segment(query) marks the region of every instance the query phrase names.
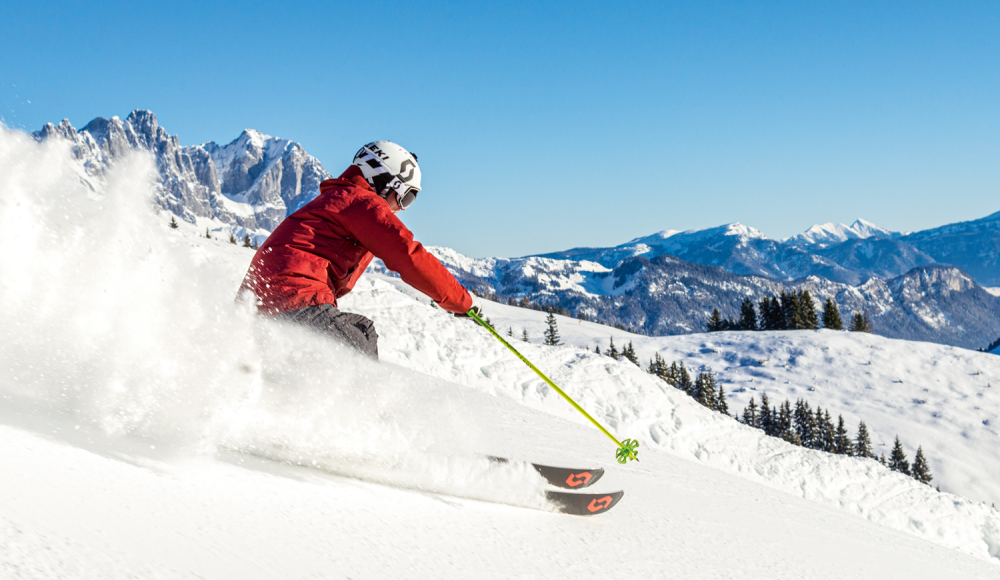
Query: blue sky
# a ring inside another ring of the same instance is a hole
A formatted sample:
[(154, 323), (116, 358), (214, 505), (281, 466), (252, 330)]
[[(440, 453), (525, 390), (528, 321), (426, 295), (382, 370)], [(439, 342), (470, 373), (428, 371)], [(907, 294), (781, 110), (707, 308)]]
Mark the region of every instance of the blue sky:
[(132, 109), (147, 108), (184, 144), (231, 141), (246, 127), (298, 141), (336, 175), (363, 142), (389, 138), (419, 153), (425, 192), (403, 218), (423, 243), (449, 246), (472, 256), (516, 256), (586, 246), (609, 246), (665, 229), (695, 229), (739, 221), (780, 239), (825, 221), (851, 223), (857, 216), (894, 230), (916, 230), (1000, 212), (1000, 2), (508, 2), (226, 3), (6, 2), (0, 5), (0, 114), (7, 125), (32, 131), (67, 117), (78, 128), (97, 116), (126, 116)]

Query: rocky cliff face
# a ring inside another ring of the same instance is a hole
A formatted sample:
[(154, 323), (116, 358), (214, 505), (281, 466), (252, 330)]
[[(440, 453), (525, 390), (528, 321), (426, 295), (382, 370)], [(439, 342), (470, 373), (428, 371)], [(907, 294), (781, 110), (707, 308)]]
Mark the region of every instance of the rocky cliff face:
[(249, 129), (232, 142), (223, 146), (211, 142), (200, 145), (181, 146), (178, 138), (159, 126), (155, 115), (150, 111), (136, 110), (123, 121), (117, 117), (94, 119), (78, 132), (66, 119), (58, 125), (48, 124), (33, 135), (40, 141), (56, 138), (70, 140), (74, 154), (82, 163), (88, 176), (101, 180), (110, 164), (135, 151), (146, 151), (154, 155), (160, 179), (155, 205), (193, 223), (196, 217), (213, 218), (232, 225), (242, 231), (267, 235), (284, 218), (317, 195), (320, 181), (332, 177), (316, 159), (308, 155), (298, 143), (265, 135)]

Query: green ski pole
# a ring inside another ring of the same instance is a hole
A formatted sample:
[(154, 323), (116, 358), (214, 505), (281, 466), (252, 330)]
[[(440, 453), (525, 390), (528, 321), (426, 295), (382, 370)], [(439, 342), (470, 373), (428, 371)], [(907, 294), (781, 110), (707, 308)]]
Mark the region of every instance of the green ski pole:
[(623, 464), (630, 460), (637, 460), (639, 442), (632, 439), (627, 439), (623, 442), (619, 442), (616, 438), (574, 400), (520, 353), (477, 314), (471, 309), (466, 313), (487, 330), (568, 402), (594, 425), (614, 442), (618, 448), (616, 452), (616, 460)]

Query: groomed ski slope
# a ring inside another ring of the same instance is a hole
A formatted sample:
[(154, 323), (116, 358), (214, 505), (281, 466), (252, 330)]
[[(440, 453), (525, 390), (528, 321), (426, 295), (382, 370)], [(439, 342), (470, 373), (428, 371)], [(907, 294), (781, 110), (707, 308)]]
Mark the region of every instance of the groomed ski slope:
[[(231, 300), (252, 253), (220, 241), (195, 237), (204, 227), (168, 230), (165, 216), (152, 216), (146, 204), (154, 171), (147, 158), (122, 165), (92, 191), (79, 179), (66, 149), (36, 146), (26, 135), (1, 129), (0, 139), (0, 329), (0, 466), (0, 578), (547, 577), (820, 578), (995, 578), (1000, 550), (1000, 518), (988, 508), (888, 472), (873, 462), (833, 457), (785, 445), (703, 408), (637, 368), (569, 346), (524, 345), (524, 352), (617, 434), (642, 440), (641, 463), (613, 464), (613, 446), (482, 330), (413, 298), (388, 278), (365, 277), (343, 306), (373, 317), (379, 330), (383, 364), (370, 363), (299, 329), (264, 323)], [(547, 514), (539, 501), (541, 482), (525, 465), (495, 466), (480, 457), (483, 453), (572, 465), (602, 465), (609, 470), (598, 489), (626, 489), (625, 499), (610, 513), (595, 519)]]

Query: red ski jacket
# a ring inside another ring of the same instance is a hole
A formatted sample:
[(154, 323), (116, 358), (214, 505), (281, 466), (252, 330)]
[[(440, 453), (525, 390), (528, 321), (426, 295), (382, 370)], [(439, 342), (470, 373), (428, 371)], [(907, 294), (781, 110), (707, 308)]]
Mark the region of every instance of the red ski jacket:
[(320, 185), (320, 195), (281, 222), (256, 253), (241, 287), (256, 294), (259, 312), (274, 315), (312, 305), (337, 304), (337, 299), (349, 293), (373, 258), (373, 254), (383, 260), (388, 269), (398, 273), (404, 281), (429, 296), (446, 311), (466, 313), (472, 304), (471, 296), (439, 261), (414, 240), (413, 235), (391, 211), (388, 202), (377, 195), (356, 166), (351, 166), (337, 179), (323, 181)]

